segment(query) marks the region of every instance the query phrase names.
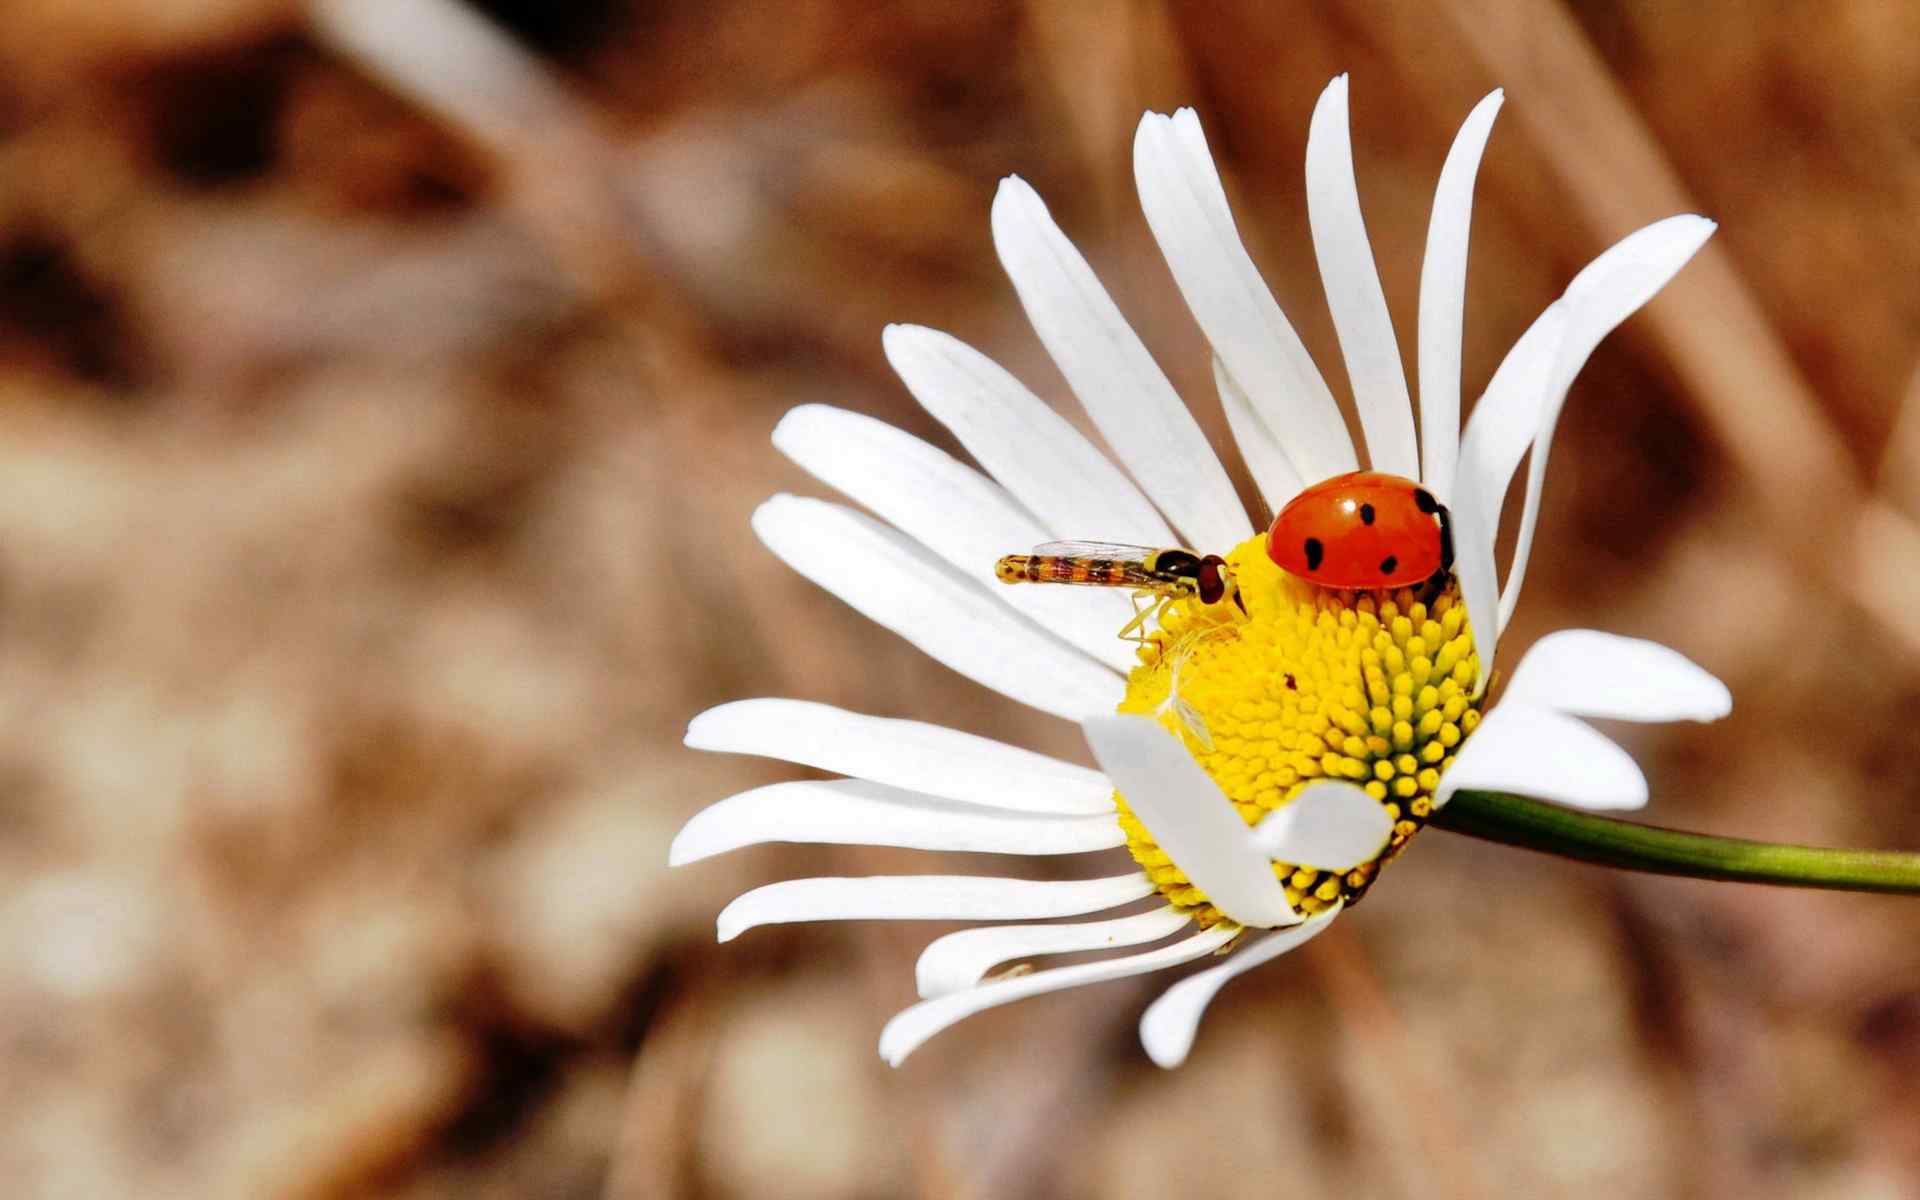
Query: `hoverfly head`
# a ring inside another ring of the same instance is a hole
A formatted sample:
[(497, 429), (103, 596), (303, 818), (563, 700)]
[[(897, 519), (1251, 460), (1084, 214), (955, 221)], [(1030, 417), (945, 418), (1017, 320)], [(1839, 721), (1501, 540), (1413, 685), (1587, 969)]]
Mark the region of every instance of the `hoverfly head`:
[(1195, 575), (1196, 591), (1202, 602), (1209, 605), (1216, 604), (1227, 596), (1230, 591), (1237, 595), (1237, 589), (1233, 584), (1230, 569), (1219, 555), (1209, 555), (1199, 561)]

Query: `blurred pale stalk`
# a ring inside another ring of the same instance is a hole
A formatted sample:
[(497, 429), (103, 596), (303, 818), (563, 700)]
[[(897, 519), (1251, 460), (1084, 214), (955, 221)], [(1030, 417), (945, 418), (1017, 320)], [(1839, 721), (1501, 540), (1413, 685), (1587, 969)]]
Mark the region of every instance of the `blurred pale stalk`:
[(618, 152), (594, 110), (570, 93), (545, 63), (460, 0), (311, 0), (307, 8), (317, 37), (348, 60), (491, 155), (507, 179), (511, 204), (555, 259), (586, 290), (604, 300), (653, 291), (640, 231), (618, 177)]

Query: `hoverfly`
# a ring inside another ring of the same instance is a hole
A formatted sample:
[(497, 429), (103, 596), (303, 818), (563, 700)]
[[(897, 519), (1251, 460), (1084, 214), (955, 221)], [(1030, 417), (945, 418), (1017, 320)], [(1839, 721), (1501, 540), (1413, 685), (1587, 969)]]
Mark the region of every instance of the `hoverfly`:
[(1230, 598), (1245, 613), (1231, 568), (1220, 555), (1200, 555), (1182, 548), (1167, 549), (1092, 541), (1064, 541), (1042, 544), (1028, 554), (1007, 555), (996, 561), (995, 574), (1003, 583), (1051, 583), (1129, 588), (1134, 592), (1136, 615), (1120, 632), (1121, 639), (1143, 643), (1149, 640), (1141, 629), (1173, 603), (1192, 596), (1211, 606)]
[[(1197, 555), (1193, 551), (1088, 541), (1065, 541), (1039, 545), (1029, 554), (1004, 556), (996, 562), (996, 576), (1005, 583), (1035, 582), (1131, 588), (1136, 614), (1119, 632), (1121, 639), (1148, 645), (1147, 622), (1162, 617), (1169, 605), (1194, 596), (1212, 606), (1230, 598), (1244, 615), (1246, 610), (1229, 564), (1218, 555)], [(1209, 625), (1186, 631), (1161, 649), (1161, 660), (1169, 669), (1169, 691), (1155, 716), (1173, 715), (1207, 753), (1213, 751), (1213, 741), (1202, 715), (1180, 695), (1179, 678), (1181, 667), (1203, 640), (1225, 632), (1223, 625)]]

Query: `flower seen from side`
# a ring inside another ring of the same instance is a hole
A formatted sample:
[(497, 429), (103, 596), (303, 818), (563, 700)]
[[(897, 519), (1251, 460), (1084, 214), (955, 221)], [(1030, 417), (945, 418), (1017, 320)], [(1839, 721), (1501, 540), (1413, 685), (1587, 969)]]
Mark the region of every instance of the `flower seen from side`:
[[(1277, 567), (1188, 409), (1035, 192), (1016, 176), (1004, 180), (991, 210), (995, 247), (1037, 334), (1118, 460), (1117, 465), (1003, 368), (950, 335), (907, 325), (885, 330), (886, 356), (918, 401), (964, 445), (980, 470), (875, 419), (817, 404), (791, 410), (773, 433), (776, 447), (873, 515), (834, 501), (775, 495), (752, 518), (761, 541), (797, 571), (952, 669), (1044, 714), (1081, 723), (1099, 771), (944, 727), (785, 699), (739, 700), (695, 717), (686, 742), (697, 749), (767, 756), (841, 776), (769, 785), (721, 801), (692, 818), (672, 845), (676, 866), (752, 843), (791, 841), (1042, 855), (1110, 853), (1115, 873), (1076, 882), (940, 875), (796, 879), (751, 890), (719, 914), (721, 940), (771, 922), (863, 918), (989, 921), (931, 942), (916, 968), (921, 998), (885, 1026), (880, 1052), (892, 1064), (963, 1017), (1016, 999), (1229, 954), (1164, 991), (1142, 1018), (1142, 1043), (1163, 1067), (1184, 1061), (1206, 1005), (1227, 981), (1311, 939), (1376, 883), (1382, 868), (1460, 788), (1512, 791), (1584, 809), (1633, 809), (1647, 802), (1646, 780), (1626, 752), (1583, 719), (1714, 720), (1731, 708), (1726, 687), (1672, 649), (1581, 629), (1542, 637), (1513, 669), (1497, 706), (1486, 705), (1498, 644), (1525, 581), (1553, 430), (1572, 380), (1600, 340), (1665, 285), (1714, 230), (1703, 217), (1674, 216), (1629, 235), (1582, 271), (1509, 350), (1461, 431), (1460, 356), (1472, 182), (1503, 96), (1492, 93), (1467, 118), (1440, 173), (1421, 276), (1416, 359), (1421, 432), (1357, 201), (1343, 75), (1326, 88), (1311, 119), (1306, 174), (1312, 240), (1373, 470), (1411, 479), (1451, 512), (1455, 560), (1441, 586), (1349, 591), (1318, 587)], [(1135, 175), (1147, 222), (1212, 350), (1213, 377), (1234, 438), (1267, 504), (1277, 512), (1306, 487), (1361, 466), (1331, 391), (1241, 244), (1196, 115), (1144, 117), (1135, 138)], [(992, 568), (1000, 555), (1068, 537), (1223, 554), (1240, 591), (1234, 605), (1173, 596), (1138, 647), (1114, 637), (1130, 616), (1125, 595), (1106, 589), (1001, 585)], [(1493, 549), (1504, 496), (1531, 449), (1515, 552), (1502, 582)], [(1072, 965), (990, 978), (1000, 964), (1090, 950), (1111, 954)]]

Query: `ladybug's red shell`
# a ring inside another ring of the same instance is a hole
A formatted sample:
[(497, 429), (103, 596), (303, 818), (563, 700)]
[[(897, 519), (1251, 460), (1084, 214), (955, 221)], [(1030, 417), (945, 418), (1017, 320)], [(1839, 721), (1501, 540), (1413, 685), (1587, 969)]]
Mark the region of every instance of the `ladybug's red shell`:
[(1279, 513), (1268, 532), (1268, 552), (1273, 561), (1288, 572), (1321, 586), (1346, 589), (1380, 589), (1418, 584), (1451, 567), (1452, 551), (1448, 514), (1430, 492), (1411, 480), (1389, 474), (1361, 471), (1334, 477), (1302, 491)]

